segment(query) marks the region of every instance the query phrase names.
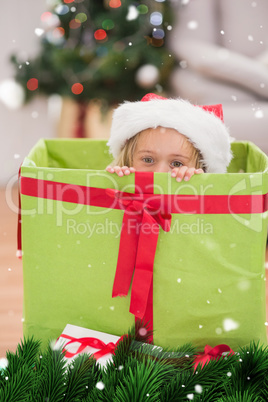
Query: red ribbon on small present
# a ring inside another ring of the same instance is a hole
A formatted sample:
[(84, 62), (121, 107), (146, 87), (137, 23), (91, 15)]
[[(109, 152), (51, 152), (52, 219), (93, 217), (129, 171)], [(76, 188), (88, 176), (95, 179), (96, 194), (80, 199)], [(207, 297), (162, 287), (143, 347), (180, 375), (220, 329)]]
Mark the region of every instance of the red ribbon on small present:
[[(71, 358), (84, 351), (87, 346), (97, 349), (100, 349), (96, 352), (91, 354), (93, 355), (96, 360), (105, 355), (109, 353), (114, 354), (116, 354), (114, 352), (118, 344), (123, 338), (124, 337), (120, 337), (120, 339), (115, 343), (111, 342), (107, 344), (106, 344), (102, 341), (100, 339), (91, 337), (77, 338), (63, 334), (59, 337), (62, 338), (71, 339), (64, 345), (63, 352), (65, 352), (65, 357), (67, 358)], [(80, 345), (77, 350), (76, 352), (70, 352), (66, 350), (66, 346), (77, 342), (81, 344)]]
[(211, 360), (218, 360), (222, 357), (227, 355), (231, 355), (235, 354), (234, 352), (228, 345), (224, 344), (219, 344), (221, 345), (218, 345), (213, 348), (211, 346), (207, 345), (205, 346), (204, 351), (204, 352), (197, 355), (196, 356), (194, 362), (194, 370), (196, 370), (198, 365), (201, 364), (201, 368)]

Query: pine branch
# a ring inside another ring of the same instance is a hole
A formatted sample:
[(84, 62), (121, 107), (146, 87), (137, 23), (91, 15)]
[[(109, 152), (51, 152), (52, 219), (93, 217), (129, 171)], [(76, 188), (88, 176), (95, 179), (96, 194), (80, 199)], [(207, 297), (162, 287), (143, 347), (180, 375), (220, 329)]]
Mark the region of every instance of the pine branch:
[(64, 395), (66, 391), (66, 386), (65, 371), (64, 364), (65, 366), (64, 356), (61, 350), (52, 350), (50, 346), (48, 346), (43, 356), (40, 356), (39, 364), (36, 366), (38, 379), (36, 383), (35, 395), (34, 397), (37, 402), (42, 401), (46, 398), (54, 402), (62, 401)]
[(116, 392), (114, 400), (116, 402), (123, 402), (128, 401), (137, 402), (148, 401), (148, 397), (151, 402), (159, 400), (160, 390), (163, 386), (164, 381), (168, 380), (170, 372), (173, 372), (173, 367), (162, 363), (163, 362), (151, 361), (149, 360), (142, 363), (137, 361), (135, 369), (130, 368), (126, 377), (116, 389)]
[(268, 347), (261, 347), (253, 342), (250, 344), (249, 348), (241, 348), (236, 356), (236, 360), (231, 371), (230, 381), (226, 385), (226, 393), (227, 395), (231, 394), (234, 388), (237, 392), (243, 392), (247, 389), (250, 394), (258, 395), (268, 401), (268, 390), (267, 386), (268, 376)]
[(97, 381), (98, 373), (95, 367), (96, 361), (92, 358), (85, 354), (77, 356), (73, 361), (68, 367), (66, 373), (66, 388), (65, 395), (63, 399), (64, 402), (71, 402), (77, 399), (81, 399), (85, 397), (92, 389)]

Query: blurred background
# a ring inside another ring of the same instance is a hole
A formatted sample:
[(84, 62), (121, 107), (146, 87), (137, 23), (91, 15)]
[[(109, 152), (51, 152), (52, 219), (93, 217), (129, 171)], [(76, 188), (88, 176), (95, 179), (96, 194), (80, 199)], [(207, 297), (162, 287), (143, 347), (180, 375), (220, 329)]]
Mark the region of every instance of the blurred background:
[(267, 128), (268, 124), (268, 5), (267, 0), (136, 0), (10, 0), (1, 4), (0, 106), (1, 138), (0, 156), (1, 160), (0, 179), (0, 254), (0, 358), (7, 348), (14, 349), (22, 335), (22, 263), (15, 258), (16, 246), (16, 216), (17, 194), (16, 181), (18, 169), (24, 158), (39, 138), (108, 138), (112, 111), (122, 100), (137, 100), (150, 91), (169, 97), (179, 96), (197, 104), (223, 104), (225, 122), (233, 138), (252, 141), (268, 154)]

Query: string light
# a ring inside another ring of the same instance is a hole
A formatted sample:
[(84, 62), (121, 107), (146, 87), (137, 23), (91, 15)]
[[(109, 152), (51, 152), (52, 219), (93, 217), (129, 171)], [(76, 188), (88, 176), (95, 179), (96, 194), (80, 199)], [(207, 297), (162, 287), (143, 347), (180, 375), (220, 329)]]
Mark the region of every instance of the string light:
[(97, 40), (102, 40), (106, 39), (107, 35), (108, 34), (104, 31), (106, 30), (101, 29), (97, 29), (99, 30), (96, 30), (94, 34), (94, 38)]
[(35, 91), (38, 87), (38, 80), (36, 78), (32, 78), (28, 80), (27, 85), (28, 90), (33, 91)]
[(72, 85), (71, 90), (73, 94), (78, 95), (82, 93), (84, 89), (83, 85), (80, 83), (76, 83)]
[(75, 29), (80, 28), (81, 24), (80, 20), (76, 19), (74, 19), (70, 21), (69, 26), (71, 29)]
[(111, 8), (119, 8), (121, 5), (121, 1), (119, 0), (110, 0), (109, 5)]

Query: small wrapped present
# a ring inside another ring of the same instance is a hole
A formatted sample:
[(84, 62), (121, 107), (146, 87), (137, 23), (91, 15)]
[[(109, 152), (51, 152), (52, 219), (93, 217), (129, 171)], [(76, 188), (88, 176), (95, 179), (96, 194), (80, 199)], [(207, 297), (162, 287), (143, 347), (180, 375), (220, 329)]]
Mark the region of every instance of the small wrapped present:
[(55, 344), (54, 348), (63, 347), (63, 351), (65, 352), (65, 360), (69, 363), (80, 354), (84, 353), (88, 354), (93, 355), (99, 365), (103, 367), (106, 366), (107, 362), (110, 361), (115, 349), (117, 344), (121, 338), (117, 336), (69, 324), (67, 324), (62, 333)]

